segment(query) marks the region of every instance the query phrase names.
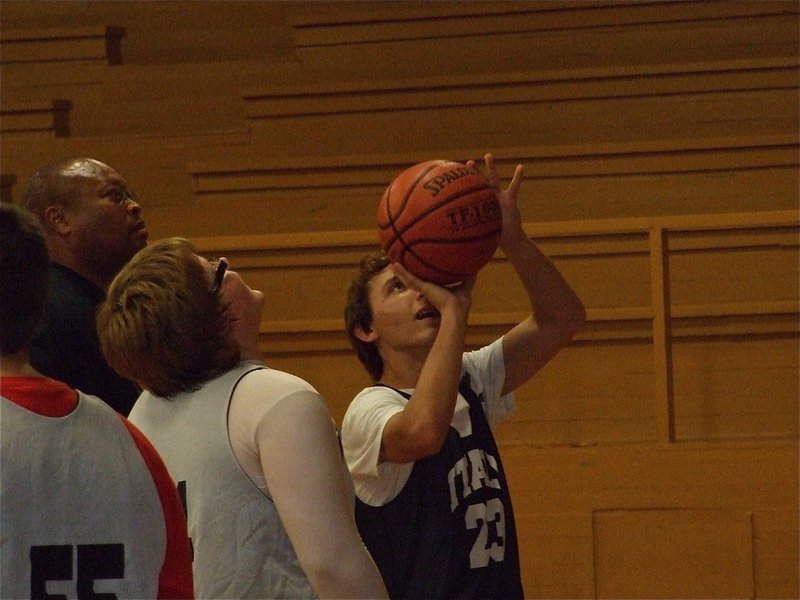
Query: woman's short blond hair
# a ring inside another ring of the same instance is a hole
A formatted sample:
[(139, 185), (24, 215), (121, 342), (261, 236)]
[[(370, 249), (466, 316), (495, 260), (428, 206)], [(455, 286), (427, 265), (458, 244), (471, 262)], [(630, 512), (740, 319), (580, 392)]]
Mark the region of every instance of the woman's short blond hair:
[(231, 334), (231, 321), (219, 292), (214, 289), (210, 274), (189, 242), (181, 238), (168, 238), (152, 244), (139, 251), (114, 279), (97, 314), (97, 325), (102, 351), (112, 368), (151, 392), (163, 397), (198, 389), (202, 384), (235, 366), (240, 359), (240, 351)]

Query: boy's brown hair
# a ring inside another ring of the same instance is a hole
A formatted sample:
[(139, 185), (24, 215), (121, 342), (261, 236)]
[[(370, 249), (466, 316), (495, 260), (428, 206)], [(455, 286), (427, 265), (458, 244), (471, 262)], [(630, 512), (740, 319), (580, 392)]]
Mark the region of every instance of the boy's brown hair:
[(371, 331), (372, 313), (369, 302), (369, 285), (372, 279), (389, 265), (390, 261), (384, 252), (375, 252), (367, 255), (360, 261), (359, 268), (348, 289), (344, 315), (347, 334), (360, 360), (375, 381), (379, 380), (383, 373), (383, 361), (375, 345), (361, 340), (355, 334), (356, 327), (360, 327), (366, 332)]
[(142, 387), (162, 397), (198, 389), (202, 384), (235, 366), (240, 358), (240, 350), (231, 335), (231, 322), (219, 292), (213, 289), (211, 275), (187, 240), (180, 238), (168, 238), (145, 247), (115, 277), (97, 314), (97, 325), (102, 350), (109, 364), (122, 375), (137, 382)]
[(28, 348), (44, 313), (50, 264), (48, 252), (44, 236), (38, 221), (32, 213), (11, 203), (0, 202), (0, 334), (0, 354), (11, 355)]

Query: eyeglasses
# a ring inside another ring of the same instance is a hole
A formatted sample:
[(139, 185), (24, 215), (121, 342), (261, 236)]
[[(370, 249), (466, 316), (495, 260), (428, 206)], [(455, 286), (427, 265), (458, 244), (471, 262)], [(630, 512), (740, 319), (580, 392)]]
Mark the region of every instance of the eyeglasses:
[(215, 270), (213, 285), (213, 291), (218, 291), (221, 287), (225, 274), (229, 266), (227, 260), (221, 258), (217, 262), (217, 266)]

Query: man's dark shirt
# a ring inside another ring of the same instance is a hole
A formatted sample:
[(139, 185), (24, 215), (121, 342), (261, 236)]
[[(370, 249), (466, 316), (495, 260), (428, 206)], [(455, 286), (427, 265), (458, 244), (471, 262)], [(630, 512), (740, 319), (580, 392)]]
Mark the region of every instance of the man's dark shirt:
[(140, 393), (135, 384), (121, 377), (109, 367), (101, 352), (96, 329), (95, 316), (96, 309), (105, 297), (104, 291), (73, 271), (59, 264), (52, 263), (44, 319), (31, 347), (31, 364), (44, 375), (61, 381), (85, 393), (97, 396), (126, 417)]

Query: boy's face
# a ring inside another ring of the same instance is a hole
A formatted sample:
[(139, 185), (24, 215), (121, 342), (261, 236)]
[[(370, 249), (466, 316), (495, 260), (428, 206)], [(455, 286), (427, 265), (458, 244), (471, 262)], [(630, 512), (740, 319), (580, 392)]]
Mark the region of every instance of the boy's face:
[[(246, 348), (253, 337), (257, 338), (259, 334), (261, 319), (265, 303), (265, 296), (261, 291), (250, 288), (233, 267), (229, 265), (224, 271), (224, 274), (219, 282), (219, 291), (227, 306), (227, 313), (233, 323), (232, 335), (242, 348)], [(214, 280), (219, 266), (222, 261), (229, 264), (227, 257), (212, 261), (198, 255), (198, 259), (208, 271), (210, 280)]]
[(368, 291), (372, 317), (372, 329), (371, 334), (382, 356), (386, 359), (386, 350), (391, 348), (399, 350), (428, 349), (434, 341), (439, 328), (440, 318), (438, 313), (422, 294), (406, 286), (395, 274), (390, 265), (380, 272), (370, 281)]

